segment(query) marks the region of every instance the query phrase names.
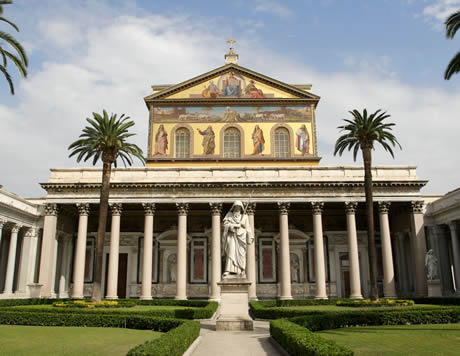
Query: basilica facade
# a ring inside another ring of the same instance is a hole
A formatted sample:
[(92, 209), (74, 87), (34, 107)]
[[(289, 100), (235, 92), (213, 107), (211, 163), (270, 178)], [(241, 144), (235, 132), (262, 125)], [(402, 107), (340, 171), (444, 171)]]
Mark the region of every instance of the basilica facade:
[[(250, 283), (249, 299), (276, 298), (285, 299), (311, 297), (321, 298), (340, 297), (362, 298), (369, 295), (369, 273), (364, 196), (364, 171), (360, 166), (322, 166), (317, 148), (316, 109), (321, 97), (313, 94), (311, 85), (287, 84), (238, 65), (238, 56), (231, 47), (226, 55), (226, 65), (176, 85), (153, 85), (152, 93), (144, 98), (148, 113), (149, 127), (146, 167), (114, 169), (111, 176), (110, 210), (105, 243), (103, 289), (106, 298), (207, 298), (219, 301), (222, 270), (222, 218), (235, 200), (242, 200), (256, 239), (247, 249), (246, 275)], [(74, 168), (70, 169), (51, 169), (50, 179), (41, 185), (47, 193), (43, 199), (27, 200), (13, 196), (16, 206), (0, 205), (1, 224), (3, 233), (0, 248), (0, 279), (1, 297), (63, 297), (81, 298), (90, 296), (94, 277), (95, 246), (101, 173), (100, 168)], [(374, 166), (373, 170), (379, 289), (382, 296), (424, 296), (428, 294), (425, 255), (428, 249), (424, 226), (424, 205), (427, 200), (419, 191), (427, 182), (418, 178), (414, 166)]]

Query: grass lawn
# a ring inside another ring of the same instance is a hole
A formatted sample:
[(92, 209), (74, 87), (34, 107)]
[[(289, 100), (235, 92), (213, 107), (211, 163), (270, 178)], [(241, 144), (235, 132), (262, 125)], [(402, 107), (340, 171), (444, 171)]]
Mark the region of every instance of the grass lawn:
[(137, 345), (161, 336), (163, 333), (146, 330), (140, 330), (113, 328), (71, 327), (18, 326), (0, 325), (0, 352), (1, 356), (12, 355), (63, 355), (68, 356), (73, 355), (77, 356), (104, 355), (116, 356), (117, 355), (126, 355), (127, 351)]
[(459, 355), (460, 345), (460, 324), (425, 324), (423, 325), (411, 325), (356, 327), (321, 331), (317, 333), (323, 337), (334, 341), (354, 351), (355, 355), (455, 355)]
[(351, 307), (331, 305), (324, 305), (302, 306), (292, 306), (280, 307), (286, 309), (298, 310), (307, 311), (357, 311), (364, 310), (368, 311), (375, 310), (410, 310), (424, 308), (441, 308), (444, 306), (433, 305), (417, 304), (417, 305), (406, 307)]

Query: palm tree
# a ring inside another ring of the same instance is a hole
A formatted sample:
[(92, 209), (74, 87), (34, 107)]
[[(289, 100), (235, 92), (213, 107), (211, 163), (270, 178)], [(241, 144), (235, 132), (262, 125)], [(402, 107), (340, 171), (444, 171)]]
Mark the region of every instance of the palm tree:
[(77, 154), (77, 163), (82, 160), (86, 161), (91, 158), (94, 166), (101, 159), (103, 163), (102, 180), (100, 199), (98, 229), (96, 241), (96, 256), (95, 275), (92, 294), (92, 300), (98, 302), (102, 299), (101, 287), (104, 240), (106, 231), (106, 226), (112, 164), (117, 168), (117, 159), (120, 158), (125, 166), (133, 163), (132, 156), (136, 157), (145, 165), (145, 161), (142, 150), (136, 145), (125, 141), (136, 134), (128, 133), (128, 129), (135, 124), (129, 117), (122, 114), (118, 119), (116, 114), (111, 114), (110, 118), (104, 109), (102, 115), (93, 112), (93, 118), (87, 118), (86, 120), (90, 125), (84, 128), (79, 140), (72, 143), (68, 148), (71, 152), (69, 158)]
[[(457, 11), (449, 16), (444, 23), (446, 27), (446, 37), (449, 39), (453, 39), (457, 31), (460, 27), (460, 11)], [(444, 74), (444, 79), (449, 80), (453, 74), (460, 72), (460, 52), (456, 52), (458, 53), (452, 58), (447, 67)]]
[[(9, 85), (10, 89), (12, 95), (14, 95), (14, 87), (12, 79), (10, 75), (7, 70), (8, 59), (14, 63), (23, 77), (27, 77), (27, 72), (28, 60), (24, 49), (20, 43), (12, 36), (5, 32), (0, 31), (0, 54), (1, 58), (0, 69)], [(17, 31), (19, 32), (18, 27), (12, 22), (8, 20), (2, 16), (3, 12), (3, 5), (13, 4), (11, 0), (0, 0), (0, 21), (5, 22), (11, 26)], [(11, 47), (15, 49), (19, 56), (16, 55), (5, 49), (3, 41)]]
[(343, 119), (347, 124), (337, 127), (342, 131), (346, 132), (336, 140), (334, 155), (338, 153), (340, 157), (346, 148), (350, 152), (353, 148), (353, 157), (356, 162), (356, 160), (359, 149), (361, 149), (363, 158), (365, 176), (364, 177), (368, 238), (368, 249), (370, 272), (370, 284), (371, 289), (370, 294), (371, 299), (378, 300), (377, 277), (377, 267), (374, 228), (373, 197), (372, 174), (371, 170), (372, 162), (372, 149), (374, 149), (374, 143), (379, 143), (394, 157), (392, 147), (398, 146), (401, 147), (394, 135), (390, 132), (395, 123), (384, 123), (384, 120), (391, 116), (379, 110), (369, 116), (365, 108), (362, 115), (358, 110), (348, 111), (354, 119)]

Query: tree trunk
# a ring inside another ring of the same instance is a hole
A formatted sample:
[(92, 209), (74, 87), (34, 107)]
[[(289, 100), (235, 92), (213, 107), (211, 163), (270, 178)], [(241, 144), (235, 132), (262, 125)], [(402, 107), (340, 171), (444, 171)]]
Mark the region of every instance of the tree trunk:
[(102, 298), (102, 291), (101, 287), (102, 281), (102, 276), (103, 254), (108, 210), (108, 206), (110, 186), (111, 166), (111, 162), (104, 162), (103, 166), (102, 183), (100, 195), (100, 203), (99, 212), (98, 229), (96, 241), (96, 249), (95, 272), (92, 294), (92, 302), (100, 302)]
[(372, 146), (361, 146), (363, 156), (364, 168), (364, 174), (365, 172), (364, 180), (366, 207), (368, 242), (369, 270), (370, 270), (370, 296), (371, 300), (378, 300), (377, 275), (377, 265), (374, 226), (373, 197), (373, 191), (372, 174), (371, 170), (372, 162), (371, 152)]

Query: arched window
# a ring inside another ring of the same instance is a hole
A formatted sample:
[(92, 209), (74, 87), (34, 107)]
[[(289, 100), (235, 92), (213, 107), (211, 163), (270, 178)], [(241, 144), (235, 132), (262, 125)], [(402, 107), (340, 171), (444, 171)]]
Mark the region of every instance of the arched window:
[(238, 129), (234, 128), (229, 128), (225, 130), (224, 135), (224, 147), (223, 151), (224, 155), (224, 158), (240, 158), (240, 133)]
[(285, 128), (280, 127), (275, 130), (274, 139), (274, 156), (277, 158), (288, 158), (289, 156), (289, 131)]
[(181, 129), (176, 130), (175, 136), (176, 152), (176, 158), (189, 158), (190, 156), (190, 135), (189, 130), (188, 130), (184, 128), (179, 128)]

